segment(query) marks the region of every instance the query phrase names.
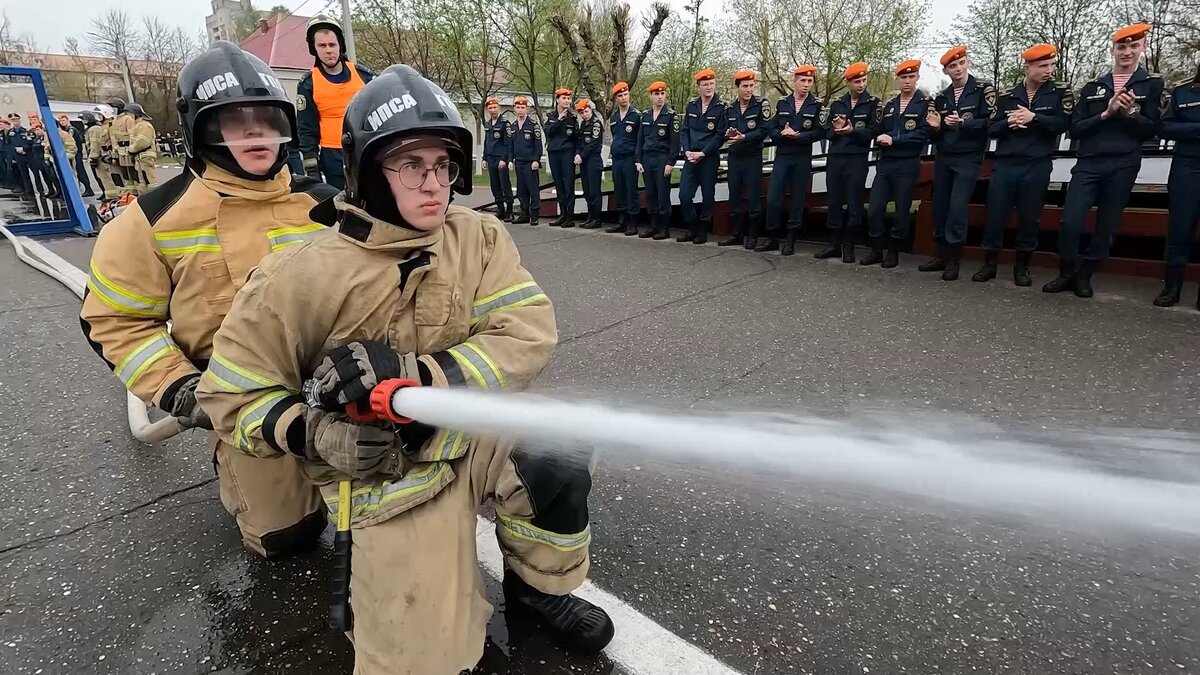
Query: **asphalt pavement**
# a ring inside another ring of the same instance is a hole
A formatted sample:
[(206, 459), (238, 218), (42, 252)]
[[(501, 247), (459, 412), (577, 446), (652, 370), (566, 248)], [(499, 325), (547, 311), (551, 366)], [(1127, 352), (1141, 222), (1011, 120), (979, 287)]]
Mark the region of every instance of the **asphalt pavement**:
[[(1161, 310), (1150, 305), (1157, 283), (1099, 276), (1093, 301), (1037, 291), (1051, 272), (1038, 269), (1034, 289), (1018, 289), (1010, 281), (946, 283), (916, 271), (912, 256), (892, 271), (814, 260), (807, 246), (792, 257), (524, 225), (511, 227), (524, 261), (557, 306), (561, 344), (539, 387), (546, 392), (610, 400), (623, 406), (680, 412), (808, 413), (866, 424), (893, 418), (921, 432), (1038, 440), (1108, 472), (1200, 483), (1200, 374), (1194, 364), (1200, 313), (1189, 308)], [(1117, 528), (1001, 513), (847, 485), (821, 483), (738, 460), (737, 446), (722, 463), (667, 460), (626, 448), (602, 448), (591, 505), (594, 533), (592, 580), (638, 611), (738, 671), (749, 673), (1200, 673), (1200, 541), (1143, 528)], [(121, 386), (81, 339), (74, 296), (16, 259), (5, 244), (0, 261), (0, 475), (11, 490), (0, 511), (0, 673), (349, 673), (350, 644), (324, 627), (330, 566), (327, 547), (305, 559), (265, 564), (241, 549), (235, 525), (219, 505), (206, 441), (196, 433), (158, 447), (141, 446), (127, 435)], [(607, 659), (571, 659), (549, 645), (535, 627), (509, 621), (497, 611), (481, 673), (626, 673)], [(77, 266), (86, 264), (92, 242), (74, 237), (47, 243)]]

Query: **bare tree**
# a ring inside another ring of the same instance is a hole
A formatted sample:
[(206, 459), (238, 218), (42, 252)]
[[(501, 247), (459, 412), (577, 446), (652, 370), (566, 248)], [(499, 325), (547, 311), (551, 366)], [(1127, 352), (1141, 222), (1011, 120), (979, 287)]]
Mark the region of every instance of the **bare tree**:
[(489, 97), (498, 92), (505, 78), (502, 68), (509, 56), (507, 45), (499, 31), (488, 17), (488, 7), (485, 0), (465, 0), (455, 3), (449, 3), (446, 8), (450, 13), (447, 31), (445, 36), (446, 48), (453, 71), (450, 93), (458, 95), (474, 113), (476, 121), (476, 137), (480, 137), (485, 110), (484, 102)]
[(1032, 0), (1021, 7), (1029, 20), (1023, 25), (1024, 41), (1028, 43), (1044, 42), (1057, 46), (1059, 52), (1058, 79), (1071, 83), (1076, 88), (1099, 73), (1107, 62), (1110, 28), (1113, 24), (1109, 3), (1092, 0)]
[(89, 101), (97, 101), (98, 93), (98, 84), (96, 70), (89, 58), (81, 53), (78, 40), (74, 37), (68, 37), (64, 42), (64, 51), (71, 60), (74, 69), (79, 76), (77, 79), (82, 100)]
[(957, 16), (952, 25), (953, 33), (949, 42), (968, 44), (972, 66), (998, 87), (1002, 87), (1019, 79), (1021, 72), (1019, 54), (1026, 46), (1021, 40), (1028, 30), (1023, 23), (1028, 19), (1023, 7), (1004, 0), (974, 0), (963, 13)]
[(31, 54), (39, 51), (33, 36), (28, 32), (17, 35), (6, 12), (0, 12), (0, 65), (31, 65)]
[(140, 48), (141, 36), (128, 14), (118, 9), (110, 9), (106, 14), (92, 20), (92, 28), (87, 34), (90, 47), (94, 52), (117, 60), (125, 80), (127, 96), (132, 102), (134, 95), (131, 79), (129, 59)]

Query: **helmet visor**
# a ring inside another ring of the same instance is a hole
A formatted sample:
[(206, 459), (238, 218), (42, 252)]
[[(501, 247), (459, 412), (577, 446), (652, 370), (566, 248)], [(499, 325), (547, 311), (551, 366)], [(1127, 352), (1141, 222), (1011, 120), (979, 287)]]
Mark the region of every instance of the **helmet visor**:
[(236, 147), (276, 146), (286, 144), (292, 140), (289, 120), (281, 108), (273, 105), (264, 104), (224, 105), (205, 117), (203, 137), (204, 145), (213, 146)]

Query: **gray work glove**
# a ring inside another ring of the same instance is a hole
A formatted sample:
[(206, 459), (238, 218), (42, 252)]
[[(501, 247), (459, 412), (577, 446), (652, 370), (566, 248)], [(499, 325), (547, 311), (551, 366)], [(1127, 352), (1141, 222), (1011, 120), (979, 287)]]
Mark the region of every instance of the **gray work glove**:
[(393, 378), (405, 378), (418, 379), (419, 375), (415, 353), (397, 354), (388, 344), (378, 341), (351, 342), (334, 349), (325, 357), (315, 371), (312, 378), (316, 383), (314, 392), (322, 408), (335, 411), (340, 410), (350, 403), (367, 401), (373, 388), (382, 381)]
[(349, 422), (345, 416), (327, 412), (318, 408), (308, 408), (305, 414), (307, 435), (305, 453), (309, 459), (322, 461), (331, 467), (353, 478), (361, 479), (377, 474), (398, 475), (401, 463), (403, 443), (392, 429), (374, 425), (362, 425)]
[(305, 156), (302, 160), (305, 171), (308, 176), (318, 178), (320, 177), (319, 162), (318, 158), (315, 154), (311, 156)]
[(176, 417), (180, 425), (185, 428), (200, 428), (208, 430), (214, 430), (210, 417), (200, 408), (196, 400), (196, 389), (201, 377), (200, 373), (196, 374), (177, 389), (168, 404), (167, 412)]

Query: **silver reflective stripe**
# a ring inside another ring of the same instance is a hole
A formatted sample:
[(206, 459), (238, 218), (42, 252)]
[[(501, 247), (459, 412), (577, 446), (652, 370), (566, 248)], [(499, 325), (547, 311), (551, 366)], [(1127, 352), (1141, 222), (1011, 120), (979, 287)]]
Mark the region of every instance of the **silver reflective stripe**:
[(237, 418), (235, 426), (235, 439), (237, 447), (244, 453), (251, 454), (252, 446), (251, 434), (260, 428), (265, 417), (276, 403), (289, 395), (287, 391), (282, 389), (276, 389), (260, 397), (242, 409)]
[(488, 390), (497, 390), (505, 388), (506, 384), (500, 371), (482, 349), (472, 343), (465, 343), (452, 347), (447, 350), (463, 370), (470, 374), (481, 389)]
[(117, 375), (127, 388), (131, 388), (149, 366), (170, 352), (179, 350), (170, 337), (166, 332), (161, 332), (134, 348), (117, 367)]
[(564, 535), (553, 533), (531, 525), (528, 521), (520, 520), (498, 514), (498, 521), (505, 530), (519, 538), (548, 545), (560, 551), (572, 551), (587, 545), (590, 541), (590, 525), (578, 534)]
[(223, 390), (234, 393), (242, 393), (259, 389), (281, 386), (280, 383), (274, 382), (256, 374), (229, 361), (218, 354), (214, 352), (208, 366), (208, 374)]
[(267, 235), (273, 252), (288, 246), (302, 243), (310, 239), (317, 233), (326, 229), (323, 225), (314, 223), (309, 225), (281, 228), (268, 231)]
[[(412, 472), (397, 481), (355, 490), (352, 495), (351, 508), (352, 517), (362, 515), (370, 515), (389, 502), (417, 493), (438, 481), (449, 467), (445, 462), (433, 462), (423, 469)], [(326, 505), (331, 515), (336, 516), (338, 507), (336, 495), (331, 498), (326, 498)]]
[(439, 435), (441, 440), (434, 455), (434, 460), (450, 460), (459, 458), (464, 454), (465, 450), (462, 446), (466, 438), (465, 434), (460, 431), (453, 431), (442, 429)]
[(179, 254), (203, 251), (221, 251), (219, 238), (215, 229), (208, 229), (156, 234), (155, 238), (161, 253), (166, 255)]
[(106, 278), (96, 267), (93, 262), (90, 269), (88, 288), (100, 298), (105, 304), (118, 311), (125, 313), (151, 317), (166, 317), (168, 310), (168, 301), (142, 296), (123, 289)]
[(527, 281), (505, 289), (499, 293), (484, 298), (474, 303), (472, 313), (473, 321), (477, 321), (487, 314), (510, 307), (525, 305), (545, 296), (542, 290), (534, 281)]

